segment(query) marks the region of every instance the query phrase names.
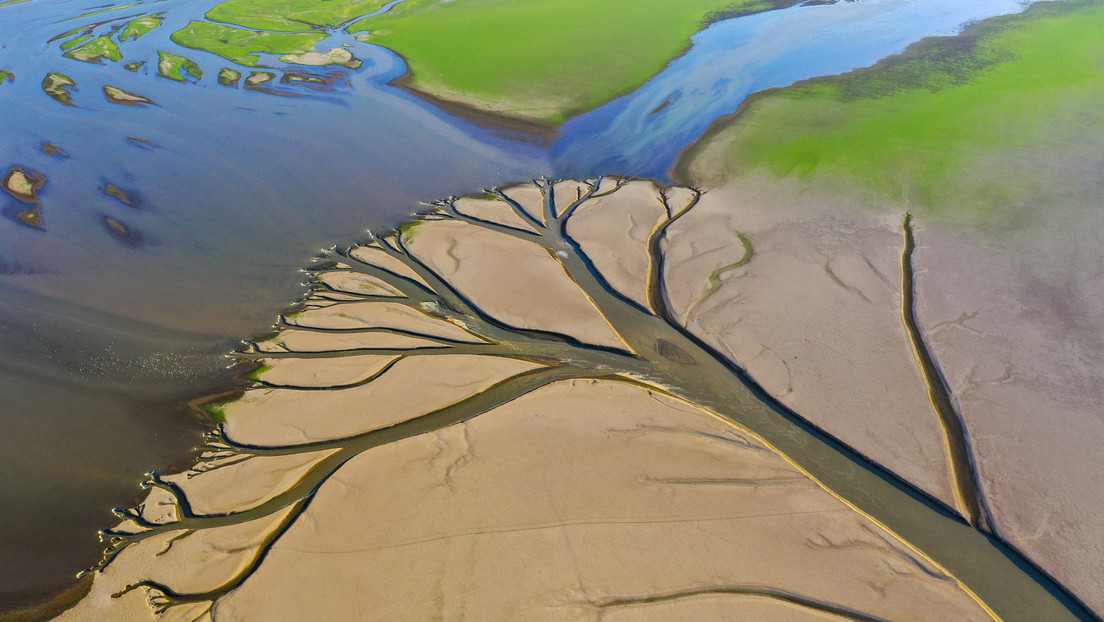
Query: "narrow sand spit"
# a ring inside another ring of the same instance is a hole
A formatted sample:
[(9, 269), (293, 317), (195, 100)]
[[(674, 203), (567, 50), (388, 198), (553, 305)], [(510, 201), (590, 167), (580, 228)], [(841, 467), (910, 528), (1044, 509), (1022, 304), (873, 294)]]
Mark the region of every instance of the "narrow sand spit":
[[(916, 486), (966, 515), (950, 442), (933, 409), (904, 320), (901, 222), (861, 222), (844, 216), (812, 223), (742, 208), (729, 191), (703, 197), (699, 191), (609, 178), (584, 182), (544, 180), (436, 202), (413, 224), (354, 248), (333, 248), (313, 271), (314, 291), (297, 312), (281, 318), (274, 335), (248, 345), (239, 355), (262, 363), (255, 385), (238, 399), (208, 407), (224, 420), (191, 471), (171, 475), (149, 474), (147, 498), (104, 535), (110, 546), (88, 593), (62, 620), (478, 619), (561, 620), (719, 619), (780, 620), (1076, 620), (1043, 578), (1025, 572), (1010, 553), (903, 482)], [(792, 414), (788, 406), (858, 449), (866, 459)], [(849, 334), (865, 335), (867, 343), (846, 343)]]

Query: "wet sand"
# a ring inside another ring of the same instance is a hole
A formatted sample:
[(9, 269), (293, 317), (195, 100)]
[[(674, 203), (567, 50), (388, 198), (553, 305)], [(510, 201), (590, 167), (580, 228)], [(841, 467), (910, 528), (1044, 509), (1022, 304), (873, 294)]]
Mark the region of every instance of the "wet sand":
[[(692, 299), (710, 292), (701, 308), (755, 270), (793, 269), (794, 224), (747, 220), (743, 258), (714, 243), (720, 233), (743, 238), (715, 220), (727, 194), (701, 195), (691, 190), (609, 179), (587, 185), (573, 182), (504, 188), (491, 197), (439, 201), (421, 222), (361, 247), (335, 249), (304, 306), (282, 319), (280, 332), (250, 345), (241, 358), (264, 363), (251, 390), (239, 399), (211, 406), (227, 423), (211, 437), (200, 461), (182, 474), (149, 476), (147, 497), (105, 536), (112, 547), (87, 596), (60, 619), (151, 618), (156, 615), (254, 617), (323, 611), (332, 619), (407, 616), (579, 619), (624, 615), (728, 616), (750, 601), (770, 615), (895, 620), (922, 610), (925, 619), (1076, 619), (1076, 605), (1047, 596), (1045, 579), (1022, 570), (979, 532), (946, 516), (935, 503), (883, 479), (887, 475), (788, 414), (709, 349), (679, 327)], [(872, 279), (896, 254), (875, 252), (895, 237), (887, 220), (863, 228), (848, 225), (870, 244), (861, 268), (841, 248), (806, 281), (828, 301), (840, 289), (845, 302), (863, 292), (870, 304), (859, 321), (876, 326), (883, 313), (902, 321), (890, 278)], [(872, 337), (896, 335), (865, 364), (873, 372), (907, 362), (889, 355), (908, 340), (886, 322)], [(900, 450), (902, 436), (884, 432), (863, 448), (890, 451), (901, 470), (928, 466)], [(743, 357), (726, 335), (691, 321), (692, 330)], [(770, 391), (778, 390), (750, 357), (747, 370)], [(917, 378), (913, 378), (885, 402), (906, 402)], [(939, 489), (947, 471), (936, 471), (918, 483)], [(832, 356), (811, 348), (812, 369)], [(927, 452), (939, 455), (940, 439), (927, 438)], [(688, 253), (678, 244), (716, 246)], [(788, 243), (772, 249), (770, 231)], [(809, 385), (837, 383), (821, 374)], [(806, 388), (778, 394), (783, 403)], [(775, 313), (779, 325), (796, 318)]]

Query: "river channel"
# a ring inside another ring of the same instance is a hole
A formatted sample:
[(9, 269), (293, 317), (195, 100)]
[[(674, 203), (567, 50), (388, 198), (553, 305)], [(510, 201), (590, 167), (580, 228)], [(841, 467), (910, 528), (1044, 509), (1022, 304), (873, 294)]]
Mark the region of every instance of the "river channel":
[[(104, 8), (103, 0), (0, 2), (0, 68), (14, 71), (15, 81), (0, 84), (0, 166), (43, 172), (41, 228), (15, 217), (21, 206), (4, 194), (0, 205), (0, 305), (0, 470), (0, 606), (57, 590), (100, 557), (94, 531), (111, 523), (110, 508), (132, 502), (142, 471), (186, 464), (204, 426), (181, 404), (229, 381), (233, 374), (224, 355), (241, 338), (266, 331), (278, 312), (304, 293), (300, 270), (321, 246), (358, 239), (366, 227), (389, 228), (406, 219), (422, 200), (534, 177), (616, 174), (663, 177), (683, 149), (753, 92), (871, 64), (926, 36), (952, 34), (969, 21), (1022, 10), (1026, 3), (1009, 0), (872, 0), (797, 7), (717, 23), (694, 36), (692, 48), (639, 90), (568, 122), (551, 145), (532, 136), (486, 128), (437, 108), (388, 83), (406, 70), (399, 56), (336, 30), (318, 49), (345, 45), (365, 65), (339, 74), (328, 88), (281, 86), (251, 90), (220, 87), (215, 75), (226, 59), (175, 45), (168, 36), (216, 5), (216, 0), (137, 2), (126, 14), (165, 12), (164, 26), (129, 44), (127, 52), (156, 58), (158, 50), (185, 54), (206, 70), (202, 78), (178, 83), (113, 63), (98, 65), (64, 58), (50, 39), (95, 18), (71, 19)], [(41, 80), (49, 72), (65, 73), (76, 82), (72, 107), (63, 106), (43, 93)], [(158, 105), (132, 108), (107, 102), (100, 91), (107, 84), (147, 97)], [(103, 190), (121, 188), (128, 201)]]

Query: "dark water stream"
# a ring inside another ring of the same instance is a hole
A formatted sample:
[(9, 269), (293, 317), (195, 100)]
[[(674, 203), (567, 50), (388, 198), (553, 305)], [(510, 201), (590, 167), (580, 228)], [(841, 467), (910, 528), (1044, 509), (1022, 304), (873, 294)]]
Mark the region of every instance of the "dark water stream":
[[(551, 149), (538, 146), (531, 138), (489, 130), (441, 111), (386, 83), (405, 71), (401, 60), (387, 50), (358, 41), (336, 29), (320, 51), (345, 44), (365, 65), (357, 70), (311, 68), (334, 82), (324, 89), (277, 84), (269, 92), (219, 86), (216, 71), (233, 64), (217, 56), (176, 46), (168, 36), (216, 4), (215, 0), (140, 2), (117, 16), (166, 13), (163, 27), (123, 47), (127, 61), (147, 60), (146, 68), (130, 73), (119, 63), (94, 64), (63, 58), (53, 36), (116, 14), (65, 21), (104, 7), (103, 0), (32, 1), (0, 6), (0, 68), (15, 71), (15, 82), (0, 83), (0, 168), (21, 167), (47, 176), (41, 196), (41, 227), (29, 226), (18, 217), (28, 206), (0, 196), (0, 464), (0, 605), (61, 588), (100, 556), (94, 531), (111, 523), (110, 507), (131, 503), (143, 471), (186, 462), (203, 426), (180, 405), (230, 378), (223, 355), (241, 338), (265, 331), (277, 313), (303, 293), (299, 270), (321, 246), (356, 239), (365, 227), (387, 228), (405, 219), (421, 200), (547, 174), (664, 174), (682, 148), (754, 90), (869, 64), (928, 34), (947, 34), (968, 20), (1021, 9), (1015, 1), (882, 0), (790, 9), (719, 24), (698, 35), (690, 53), (638, 92), (569, 123)], [(205, 70), (202, 79), (180, 83), (155, 76), (158, 50), (185, 54)], [(62, 72), (76, 81), (72, 108), (44, 94), (41, 81), (48, 72)], [(107, 84), (153, 99), (158, 106), (130, 107), (109, 103), (100, 91)], [(133, 206), (103, 192), (110, 184), (126, 192)], [(66, 156), (46, 154), (43, 142), (55, 143)], [(268, 56), (278, 75), (290, 67)], [(662, 101), (672, 101), (661, 114), (650, 114)]]

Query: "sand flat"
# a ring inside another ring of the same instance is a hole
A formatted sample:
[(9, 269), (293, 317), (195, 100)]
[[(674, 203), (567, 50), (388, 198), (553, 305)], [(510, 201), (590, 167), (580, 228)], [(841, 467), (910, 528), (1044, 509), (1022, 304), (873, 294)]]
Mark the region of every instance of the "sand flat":
[[(329, 619), (461, 619), (595, 620), (605, 599), (715, 586), (771, 585), (892, 619), (923, 609), (934, 612), (927, 619), (984, 620), (990, 617), (953, 581), (874, 524), (849, 509), (756, 440), (688, 405), (623, 384), (579, 382), (555, 384), (463, 425), (389, 445), (357, 458), (321, 489), (304, 518), (273, 549), (265, 566), (238, 590), (215, 605), (217, 619), (262, 619), (274, 616), (323, 616)], [(274, 592), (270, 586), (293, 577), (302, 590)], [(677, 619), (684, 610), (674, 601), (664, 606)], [(687, 613), (700, 610), (695, 599), (686, 599)]]
[[(1104, 485), (1099, 472), (1104, 460), (1104, 418), (1100, 417), (1104, 396), (1104, 278), (1100, 236), (1100, 227), (1083, 225), (1077, 235), (1062, 232), (1077, 222), (1050, 222), (1047, 230), (997, 243), (935, 224), (923, 225), (917, 235), (918, 315), (964, 417), (976, 448), (980, 476), (1000, 534), (1025, 552), (1099, 611), (1104, 610)], [(1079, 218), (1092, 220), (1091, 211)]]
[[(693, 211), (672, 227), (667, 280), (676, 312), (686, 319), (689, 329), (741, 365), (766, 390), (802, 416), (949, 504), (954, 503), (942, 433), (904, 327), (900, 293), (901, 226), (896, 217), (845, 211), (816, 210), (815, 206), (781, 208), (741, 186), (707, 192)], [(740, 261), (746, 255), (737, 233), (743, 233), (753, 245), (754, 255), (745, 265), (723, 272), (713, 287), (709, 278), (715, 271)]]
[(426, 261), (452, 284), (462, 290), (477, 308), (485, 309), (493, 317), (511, 326), (566, 334), (588, 343), (623, 349), (624, 343), (604, 318), (546, 250), (531, 242), (458, 221), (435, 221), (419, 225), (409, 244), (412, 251)]
[(423, 357), (400, 361), (382, 376), (367, 385), (336, 391), (302, 391), (262, 388), (250, 390), (242, 398), (225, 405), (226, 428), (231, 437), (256, 445), (273, 446), (323, 441), (359, 434), (423, 415), (475, 394), (504, 379), (536, 367), (533, 363), (498, 357), (452, 355)]

